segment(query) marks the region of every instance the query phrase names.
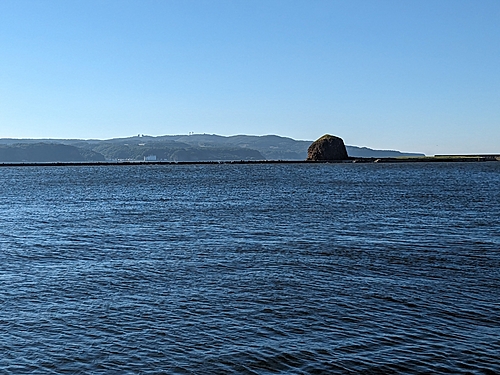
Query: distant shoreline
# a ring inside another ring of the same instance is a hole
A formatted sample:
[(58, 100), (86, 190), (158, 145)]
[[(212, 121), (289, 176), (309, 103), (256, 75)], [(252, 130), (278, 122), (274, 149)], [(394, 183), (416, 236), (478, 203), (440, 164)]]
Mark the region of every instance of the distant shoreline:
[(423, 157), (380, 158), (356, 158), (352, 157), (347, 160), (315, 161), (299, 160), (243, 160), (221, 161), (123, 161), (114, 161), (60, 162), (0, 162), (0, 167), (19, 167), (42, 166), (126, 166), (149, 165), (209, 165), (232, 164), (328, 164), (332, 163), (336, 164), (347, 163), (431, 163), (439, 162), (443, 163), (458, 162), (477, 162), (500, 161), (500, 155), (435, 155), (437, 156)]

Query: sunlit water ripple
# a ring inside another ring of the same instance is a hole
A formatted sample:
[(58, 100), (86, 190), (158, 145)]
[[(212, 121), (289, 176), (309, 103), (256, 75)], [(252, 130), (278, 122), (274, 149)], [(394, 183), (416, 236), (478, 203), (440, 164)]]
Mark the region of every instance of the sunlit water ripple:
[(278, 373), (301, 374), (405, 373), (500, 374), (500, 162), (483, 163), (417, 164), (227, 165), (58, 167), (0, 168), (0, 372), (7, 374), (45, 373), (142, 374), (257, 374)]

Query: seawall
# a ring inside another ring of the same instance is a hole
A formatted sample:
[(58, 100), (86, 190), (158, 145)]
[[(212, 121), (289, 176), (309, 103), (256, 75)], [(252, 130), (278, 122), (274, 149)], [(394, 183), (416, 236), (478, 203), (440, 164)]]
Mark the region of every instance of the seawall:
[(0, 162), (0, 167), (22, 167), (45, 166), (125, 166), (148, 165), (207, 165), (230, 164), (307, 164), (352, 163), (421, 163), (438, 162), (442, 163), (459, 162), (477, 162), (500, 161), (500, 155), (461, 155), (457, 156), (451, 155), (437, 155), (430, 157), (412, 157), (390, 158), (355, 158), (351, 157), (347, 160), (319, 161), (291, 160), (250, 160), (228, 161), (131, 161), (117, 161), (83, 162)]

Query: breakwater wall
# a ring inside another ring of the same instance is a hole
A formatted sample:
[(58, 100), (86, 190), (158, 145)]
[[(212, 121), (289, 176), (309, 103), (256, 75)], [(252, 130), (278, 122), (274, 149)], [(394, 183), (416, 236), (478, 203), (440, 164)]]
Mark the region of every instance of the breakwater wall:
[(149, 165), (207, 165), (230, 164), (312, 164), (347, 163), (421, 163), (438, 162), (442, 163), (459, 162), (477, 162), (500, 161), (500, 155), (467, 155), (463, 156), (445, 155), (438, 155), (429, 157), (413, 157), (391, 158), (350, 158), (346, 160), (320, 161), (290, 160), (244, 160), (222, 161), (130, 161), (132, 160), (116, 161), (82, 162), (0, 162), (0, 167), (45, 166), (126, 166)]

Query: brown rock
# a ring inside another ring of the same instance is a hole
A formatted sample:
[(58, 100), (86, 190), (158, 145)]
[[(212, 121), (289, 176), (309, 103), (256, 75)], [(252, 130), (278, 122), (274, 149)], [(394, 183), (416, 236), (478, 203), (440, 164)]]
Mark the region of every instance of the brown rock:
[(308, 149), (307, 161), (317, 161), (340, 160), (344, 160), (348, 159), (348, 156), (346, 148), (342, 139), (338, 137), (329, 135), (327, 134), (312, 143)]

